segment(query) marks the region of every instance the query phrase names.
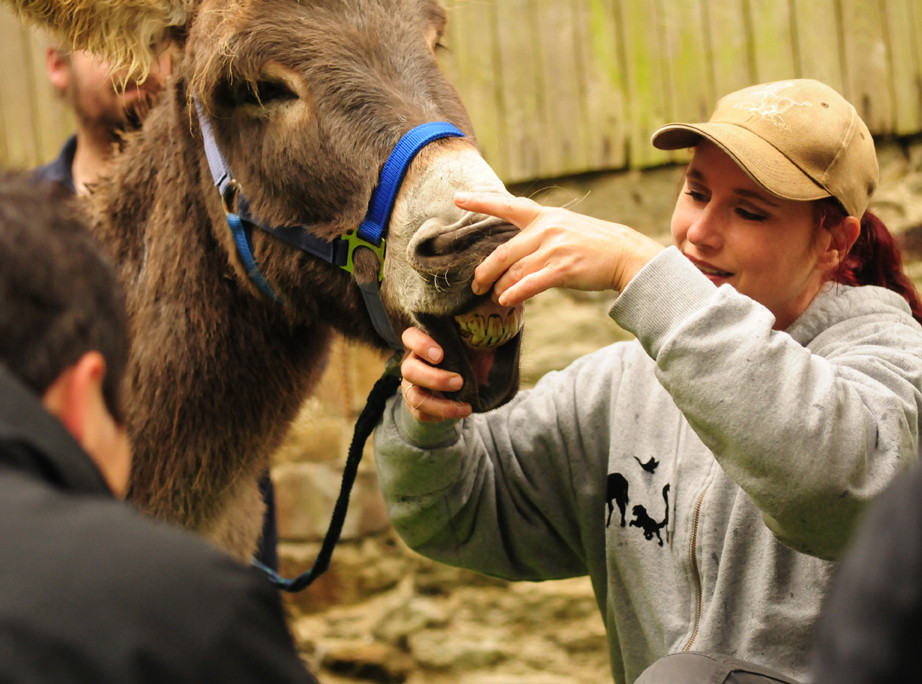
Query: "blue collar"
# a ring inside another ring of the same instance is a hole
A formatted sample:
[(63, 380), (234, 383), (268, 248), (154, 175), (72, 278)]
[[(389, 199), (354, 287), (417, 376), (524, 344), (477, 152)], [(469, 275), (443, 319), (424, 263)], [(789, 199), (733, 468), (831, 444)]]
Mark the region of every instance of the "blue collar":
[[(251, 281), (271, 300), (279, 302), (279, 298), (262, 273), (252, 252), (251, 229), (255, 227), (351, 273), (353, 269), (353, 253), (359, 247), (371, 249), (377, 256), (380, 266), (377, 282), (359, 285), (374, 326), (383, 339), (395, 350), (401, 350), (402, 346), (387, 317), (379, 293), (386, 248), (385, 238), (395, 199), (412, 160), (428, 144), (445, 137), (465, 137), (461, 131), (448, 122), (431, 122), (413, 128), (403, 136), (392, 151), (381, 172), (378, 184), (373, 191), (366, 216), (357, 229), (332, 240), (326, 240), (311, 234), (306, 226), (269, 226), (261, 223), (250, 214), (248, 202), (242, 195), (216, 142), (209, 119), (196, 98), (195, 104), (203, 136), (205, 152), (214, 183), (219, 191), (238, 253)], [(235, 198), (238, 211), (233, 211)]]

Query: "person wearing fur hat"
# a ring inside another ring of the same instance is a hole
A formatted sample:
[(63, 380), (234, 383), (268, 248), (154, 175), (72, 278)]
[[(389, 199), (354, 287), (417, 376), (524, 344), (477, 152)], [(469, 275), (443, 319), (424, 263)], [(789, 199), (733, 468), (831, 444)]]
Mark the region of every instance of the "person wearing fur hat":
[(494, 412), (472, 415), (470, 407), (450, 399), (461, 378), (438, 367), (444, 352), (417, 327), (404, 332), (402, 397), (393, 398), (375, 435), (378, 472), (393, 524), (410, 546), (437, 560), (505, 578), (531, 581), (590, 575), (606, 627), (615, 682), (806, 682), (816, 625), (835, 565), (868, 503), (917, 458), (922, 407), (922, 306), (888, 229), (867, 209), (879, 175), (872, 135), (852, 105), (833, 89), (812, 79), (757, 84), (723, 97), (708, 122), (669, 124), (654, 133), (656, 148), (693, 150), (671, 221), (672, 245), (667, 248), (630, 228), (509, 196), (465, 194), (454, 199), (461, 208), (496, 215), (521, 229), (478, 267), (472, 289), (511, 310), (551, 287), (618, 292), (609, 316), (637, 338), (601, 349), (546, 377)]

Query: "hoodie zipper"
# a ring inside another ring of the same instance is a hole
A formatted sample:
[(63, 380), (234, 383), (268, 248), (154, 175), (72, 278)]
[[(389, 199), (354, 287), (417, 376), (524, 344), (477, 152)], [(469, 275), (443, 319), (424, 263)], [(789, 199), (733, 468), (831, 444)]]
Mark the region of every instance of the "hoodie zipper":
[(699, 497), (695, 508), (690, 549), (690, 562), (696, 590), (696, 612), (693, 632), (683, 651), (689, 651), (692, 647), (697, 637), (699, 631), (702, 608), (702, 585), (701, 578), (696, 556), (697, 535), (699, 524), (699, 519), (704, 497), (709, 487), (709, 483)]

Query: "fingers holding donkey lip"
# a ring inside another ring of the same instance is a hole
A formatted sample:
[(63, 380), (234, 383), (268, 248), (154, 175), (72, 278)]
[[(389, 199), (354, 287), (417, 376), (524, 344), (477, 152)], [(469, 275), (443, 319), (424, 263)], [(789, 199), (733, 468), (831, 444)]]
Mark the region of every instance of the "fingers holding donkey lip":
[(442, 360), (444, 353), (438, 343), (431, 337), (419, 328), (411, 326), (405, 329), (402, 335), (402, 342), (408, 354), (412, 353), (432, 363), (438, 363)]
[(582, 272), (588, 270), (595, 271), (595, 266), (587, 267), (586, 263), (597, 258), (600, 247), (587, 241), (585, 218), (565, 210), (535, 205), (538, 209), (533, 220), (510, 239), (496, 248), (475, 270), (472, 288), (476, 295), (493, 289), (493, 299), (503, 306), (516, 306), (545, 290), (557, 286), (581, 288)]
[(494, 301), (503, 306), (514, 307), (547, 288), (550, 281), (548, 269), (554, 267), (544, 262), (538, 252), (541, 244), (534, 234), (522, 232), (494, 250), (475, 270), (472, 288), (475, 294), (487, 293), (492, 287)]
[(525, 227), (536, 219), (544, 208), (533, 200), (523, 197), (493, 193), (478, 193), (460, 192), (455, 195), (455, 204), (460, 208), (470, 211), (495, 216), (521, 229)]
[(422, 422), (439, 422), (449, 419), (463, 418), (472, 414), (471, 405), (441, 397), (417, 385), (404, 381), (402, 388), (403, 398), (407, 409), (414, 418)]
[(401, 372), (405, 383), (418, 387), (424, 391), (435, 392), (454, 392), (460, 390), (463, 384), (463, 378), (455, 372), (447, 371), (432, 365), (414, 354), (409, 354), (403, 361), (401, 365)]
[(626, 226), (575, 213), (563, 208), (544, 207), (528, 199), (477, 195), (458, 205), (498, 216), (517, 225), (521, 231), (494, 250), (476, 269), (472, 288), (476, 295), (493, 290), (493, 299), (503, 306), (514, 306), (552, 287), (562, 287), (579, 290), (622, 290), (637, 271), (663, 248), (654, 240)]
[(481, 193), (458, 193), (455, 197), (456, 204), (460, 207), (471, 211), (495, 216), (513, 225), (523, 232), (516, 235), (509, 241), (499, 246), (477, 267), (472, 284), (472, 289), (475, 294), (484, 294), (494, 289), (493, 299), (504, 305), (515, 305), (522, 301), (508, 302), (501, 298), (502, 293), (519, 279), (514, 273), (507, 273), (512, 265), (520, 272), (524, 264), (518, 261), (535, 250), (534, 239), (524, 239), (524, 234), (542, 215), (544, 208), (528, 198), (505, 195)]
[(402, 381), (401, 386), (402, 395), (410, 413), (419, 420), (427, 422), (463, 417), (472, 413), (470, 405), (444, 398), (439, 394), (454, 392), (462, 388), (463, 380), (459, 374), (436, 367), (431, 364), (440, 362), (444, 354), (436, 342), (419, 328), (408, 328), (404, 333), (402, 338), (407, 351), (401, 364)]

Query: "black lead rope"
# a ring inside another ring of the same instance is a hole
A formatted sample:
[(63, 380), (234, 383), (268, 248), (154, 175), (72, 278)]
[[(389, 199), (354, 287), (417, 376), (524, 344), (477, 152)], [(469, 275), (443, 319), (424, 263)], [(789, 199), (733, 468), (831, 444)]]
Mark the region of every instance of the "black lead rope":
[(252, 564), (264, 571), (275, 586), (284, 591), (294, 593), (300, 591), (308, 586), (328, 569), (332, 553), (339, 540), (347, 512), (350, 495), (362, 457), (366, 441), (383, 414), (386, 401), (395, 394), (401, 381), (399, 370), (399, 358), (388, 363), (388, 369), (377, 381), (367, 398), (365, 406), (357, 420), (344, 469), (341, 487), (334, 509), (330, 524), (315, 562), (309, 570), (292, 579), (281, 577), (276, 571), (253, 559)]

